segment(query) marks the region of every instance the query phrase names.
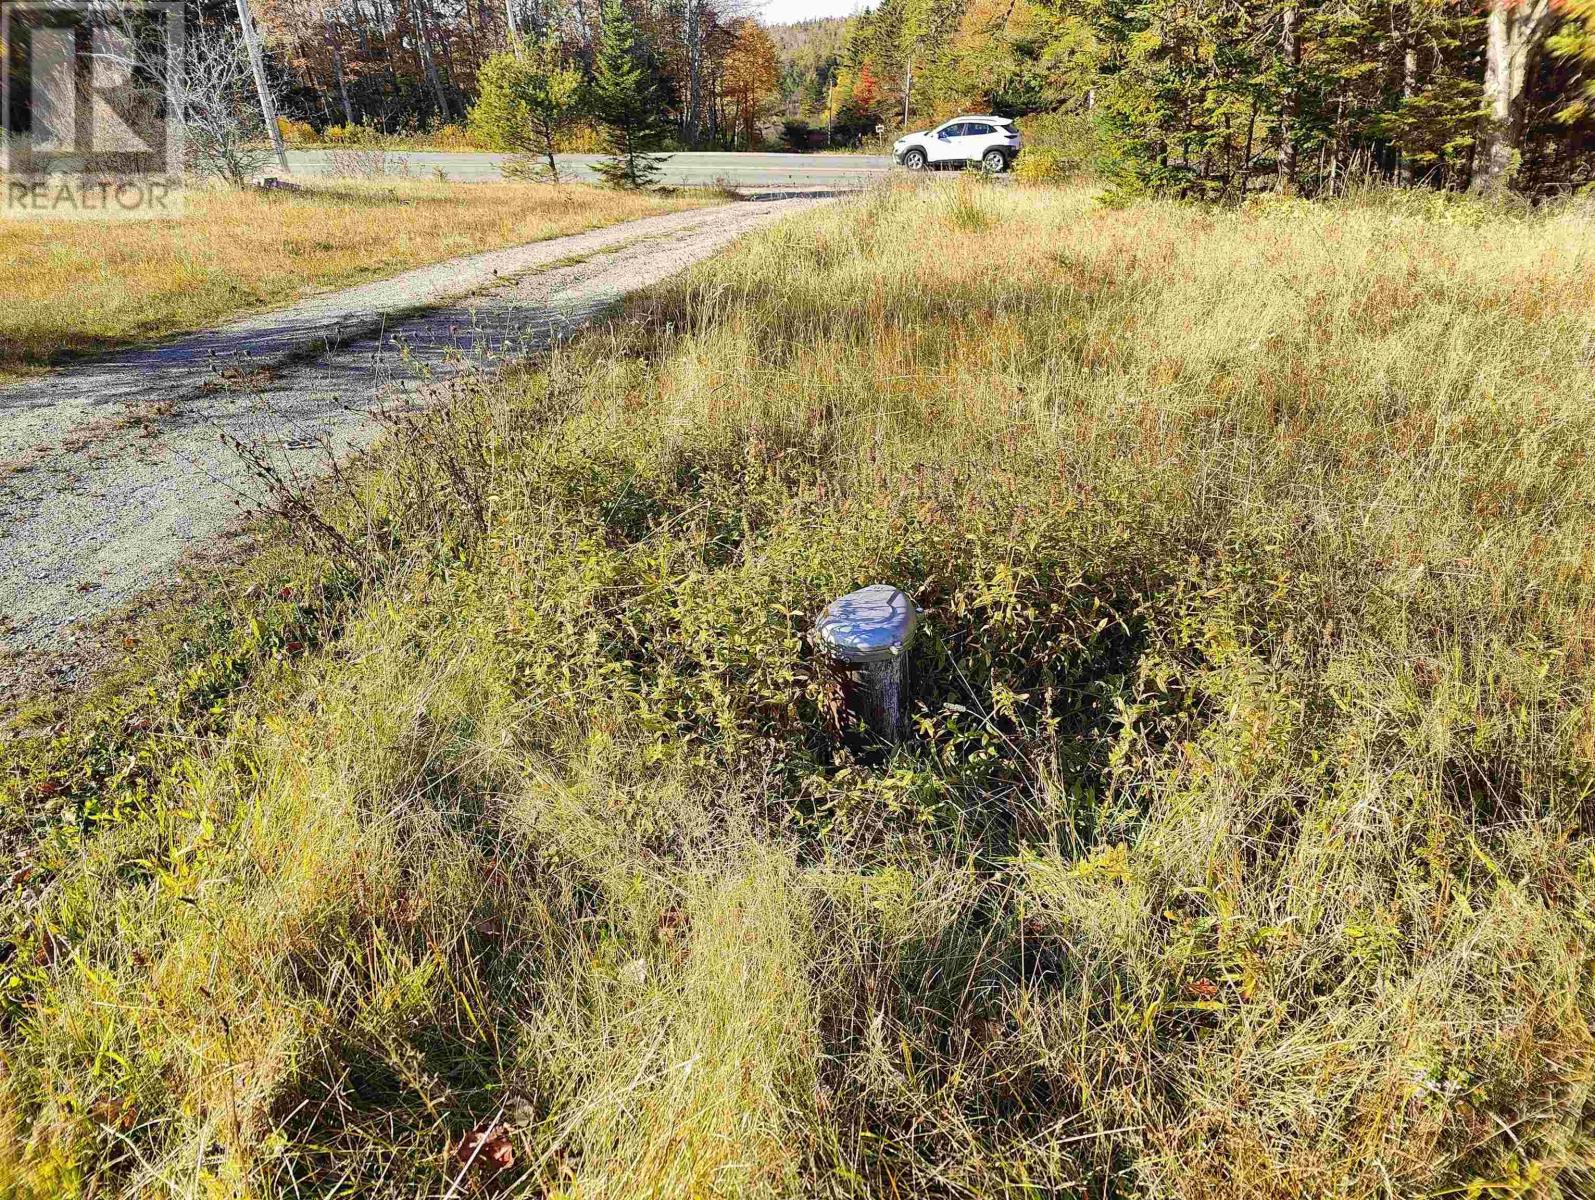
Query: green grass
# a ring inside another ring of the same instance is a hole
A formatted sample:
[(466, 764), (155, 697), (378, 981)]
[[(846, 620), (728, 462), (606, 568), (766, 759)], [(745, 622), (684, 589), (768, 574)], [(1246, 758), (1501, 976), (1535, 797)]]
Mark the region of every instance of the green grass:
[[(216, 584), (210, 607), (171, 615), (92, 697), (24, 714), (8, 751), (6, 830), (24, 863), (10, 884), (0, 1163), (17, 1195), (78, 1194), (724, 1196), (1581, 1196), (1592, 1182), (1592, 749), (1591, 345), (1595, 343), (1595, 225), (1586, 207), (1520, 215), (1413, 195), (1217, 212), (1152, 203), (1105, 211), (1085, 191), (995, 188), (962, 178), (875, 194), (784, 223), (642, 299), (619, 321), (517, 378), (469, 385), (375, 456), (353, 484), (284, 524), (274, 549)], [(826, 599), (874, 579), (902, 583), (925, 604), (913, 742), (892, 754), (850, 732), (806, 634)], [(474, 1128), (514, 1155), (506, 1168), (456, 1153)]]

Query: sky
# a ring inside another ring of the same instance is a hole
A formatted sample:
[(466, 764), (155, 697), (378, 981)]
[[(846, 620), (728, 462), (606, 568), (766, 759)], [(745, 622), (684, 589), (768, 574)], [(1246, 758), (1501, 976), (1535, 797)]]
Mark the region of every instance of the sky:
[(864, 6), (864, 0), (768, 0), (760, 7), (760, 18), (767, 24), (789, 23), (811, 18), (850, 15)]

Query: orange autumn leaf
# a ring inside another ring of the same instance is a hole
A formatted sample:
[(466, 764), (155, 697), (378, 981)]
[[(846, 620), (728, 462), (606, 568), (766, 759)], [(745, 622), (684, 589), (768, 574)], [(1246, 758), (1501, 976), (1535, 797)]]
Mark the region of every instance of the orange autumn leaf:
[(494, 1124), (474, 1129), (462, 1139), (455, 1152), (456, 1159), (463, 1165), (478, 1164), (490, 1164), (497, 1169), (502, 1170), (513, 1166), (515, 1161), (513, 1148), (507, 1132), (502, 1125)]

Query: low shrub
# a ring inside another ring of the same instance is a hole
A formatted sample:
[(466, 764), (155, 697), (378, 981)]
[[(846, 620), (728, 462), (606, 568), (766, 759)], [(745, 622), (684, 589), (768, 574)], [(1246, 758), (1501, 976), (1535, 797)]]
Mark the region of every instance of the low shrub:
[(328, 171), (333, 177), (363, 180), (372, 180), (390, 176), (407, 177), (409, 172), (408, 160), (401, 155), (390, 155), (388, 151), (378, 146), (356, 145), (334, 149), (328, 154)]
[(1066, 181), (1070, 174), (1065, 155), (1056, 148), (1043, 146), (1025, 148), (1014, 165), (1013, 172), (1018, 182), (1036, 184), (1058, 184)]
[(1059, 111), (1021, 118), (1016, 124), (1022, 135), (1024, 150), (1016, 166), (1020, 178), (1029, 182), (1061, 182), (1072, 178), (1098, 175), (1103, 165), (1103, 155), (1108, 142), (1100, 127), (1100, 120), (1094, 112), (1076, 113)]
[(285, 142), (298, 146), (310, 145), (320, 140), (315, 128), (307, 122), (295, 120), (280, 115), (277, 120), (279, 130)]

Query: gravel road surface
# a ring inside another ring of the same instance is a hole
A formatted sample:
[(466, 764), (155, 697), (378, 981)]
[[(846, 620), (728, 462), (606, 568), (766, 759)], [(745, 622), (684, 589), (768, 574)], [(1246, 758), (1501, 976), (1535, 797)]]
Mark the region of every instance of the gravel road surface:
[(327, 295), (149, 350), (131, 352), (0, 389), (0, 645), (15, 652), (70, 648), (76, 623), (106, 612), (170, 578), (183, 551), (216, 536), (245, 509), (263, 500), (240, 458), (220, 442), (224, 434), (256, 447), (290, 474), (310, 472), (370, 440), (381, 429), (370, 413), (377, 405), (405, 401), (431, 379), (468, 368), (476, 355), (531, 352), (607, 310), (626, 293), (653, 284), (716, 252), (741, 235), (816, 203), (810, 198), (736, 204), (645, 219), (423, 268), (389, 280)]
[[(736, 187), (827, 187), (852, 190), (882, 180), (893, 165), (890, 157), (849, 154), (814, 154), (684, 152), (665, 155), (660, 183), (675, 186), (725, 184)], [(385, 170), (403, 170), (420, 179), (440, 173), (451, 180), (473, 182), (499, 180), (506, 154), (417, 151), (391, 151), (385, 155)], [(332, 151), (290, 151), (289, 166), (294, 174), (323, 175), (332, 173)], [(592, 168), (599, 155), (557, 155), (562, 174), (579, 181), (598, 178)]]

